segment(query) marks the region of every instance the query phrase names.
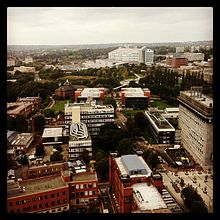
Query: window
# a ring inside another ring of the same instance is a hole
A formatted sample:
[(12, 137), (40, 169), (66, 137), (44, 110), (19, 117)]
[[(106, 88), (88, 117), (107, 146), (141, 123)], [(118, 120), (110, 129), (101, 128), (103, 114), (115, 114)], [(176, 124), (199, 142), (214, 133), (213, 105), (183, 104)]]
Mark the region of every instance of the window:
[(47, 203), (45, 203), (45, 207), (48, 207), (49, 204)]
[(35, 205), (34, 204), (33, 209), (36, 209), (38, 207)]
[(83, 184), (80, 184), (80, 188), (83, 189)]
[(76, 189), (79, 189), (79, 185), (77, 183), (76, 185)]
[(64, 190), (63, 195), (66, 195), (66, 192)]
[(42, 200), (44, 198), (41, 196), (37, 199)]
[(48, 195), (45, 195), (45, 199), (48, 199)]
[(20, 205), (20, 201), (16, 201), (16, 205)]
[(59, 200), (58, 199), (57, 204), (61, 204), (61, 200)]
[(51, 198), (54, 198), (54, 194), (51, 194)]
[(53, 205), (54, 207), (55, 203), (54, 200), (53, 202), (52, 200), (51, 205)]
[(33, 202), (37, 200), (36, 197), (33, 197), (32, 200)]
[(14, 203), (10, 202), (10, 206), (13, 206), (13, 204)]
[(41, 204), (39, 204), (39, 208), (42, 208), (44, 206)]

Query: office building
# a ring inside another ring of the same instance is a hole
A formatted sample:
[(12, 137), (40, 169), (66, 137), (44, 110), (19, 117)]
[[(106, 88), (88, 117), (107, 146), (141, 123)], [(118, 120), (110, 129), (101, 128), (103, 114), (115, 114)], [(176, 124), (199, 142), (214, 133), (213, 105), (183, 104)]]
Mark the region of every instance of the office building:
[(147, 88), (141, 89), (143, 88), (133, 88), (129, 87), (131, 88), (122, 88), (121, 91), (121, 103), (126, 107), (124, 108), (142, 109), (147, 109), (147, 108), (150, 103), (150, 94), (151, 94), (149, 89)]
[(40, 110), (42, 101), (42, 98), (39, 96), (35, 96), (37, 97), (27, 97), (17, 98), (16, 102), (31, 103), (33, 104), (34, 110)]
[(154, 60), (154, 51), (150, 49), (147, 49), (145, 46), (141, 48), (134, 47), (136, 48), (124, 47), (123, 49), (122, 47), (110, 52), (109, 52), (108, 56), (109, 60), (111, 60), (115, 62), (122, 62), (135, 63), (139, 63), (152, 64)]
[(88, 154), (91, 158), (92, 156), (92, 141), (87, 128), (86, 124), (82, 123), (83, 122), (79, 122), (77, 123), (72, 123), (70, 127), (69, 138), (69, 160), (74, 160), (72, 159), (80, 158), (84, 150), (86, 150), (90, 153)]
[[(162, 192), (163, 187), (162, 176), (158, 173), (154, 174), (146, 163), (141, 156), (137, 156), (136, 154), (133, 154), (118, 156), (117, 152), (110, 152), (109, 159), (109, 180), (112, 194), (115, 201), (116, 206), (119, 213), (129, 213), (137, 211), (146, 212), (156, 212), (157, 209), (159, 213), (160, 212), (168, 212), (167, 207), (162, 200), (161, 196), (159, 192)], [(151, 198), (153, 193), (155, 199)], [(143, 201), (148, 204), (143, 205)]]
[(213, 99), (203, 94), (202, 93), (202, 87), (191, 87), (191, 90), (187, 91), (181, 91), (178, 99), (179, 101), (179, 127), (181, 130), (181, 142), (183, 146), (193, 157), (195, 161), (204, 167), (211, 167), (213, 162)]
[(174, 54), (170, 56), (167, 56), (166, 59), (166, 65), (170, 66), (174, 68), (179, 68), (180, 66), (184, 66), (188, 64), (188, 62), (187, 58), (184, 57), (182, 53), (176, 53), (178, 54)]
[(114, 107), (111, 105), (97, 105), (96, 106), (95, 101), (89, 100), (88, 99), (86, 103), (69, 103), (65, 104), (65, 126), (67, 131), (67, 135), (69, 133), (70, 125), (73, 121), (75, 123), (82, 122), (86, 124), (89, 132), (92, 138), (94, 138), (98, 136), (100, 131), (100, 127), (105, 124), (108, 123), (113, 123), (114, 121)]
[(103, 88), (86, 88), (82, 89), (77, 89), (75, 92), (75, 102), (82, 102), (80, 101), (86, 102), (89, 97), (93, 99), (94, 100), (96, 100), (96, 104), (103, 104), (103, 103), (107, 89)]
[(189, 62), (198, 61), (204, 61), (204, 53), (194, 53), (186, 52), (185, 51), (184, 56)]
[(149, 128), (152, 135), (153, 135), (156, 142), (162, 144), (174, 144), (175, 129), (158, 111), (158, 109), (154, 108), (147, 108), (149, 109), (145, 111), (144, 114), (147, 120), (147, 124)]

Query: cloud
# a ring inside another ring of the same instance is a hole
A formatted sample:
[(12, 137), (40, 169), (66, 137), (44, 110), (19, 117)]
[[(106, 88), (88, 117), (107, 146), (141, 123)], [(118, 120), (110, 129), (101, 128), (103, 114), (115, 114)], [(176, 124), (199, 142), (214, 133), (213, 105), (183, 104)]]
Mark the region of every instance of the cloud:
[[(33, 42), (40, 44), (62, 44), (93, 43), (122, 42), (126, 41), (135, 42), (145, 42), (157, 40), (158, 41), (177, 41), (178, 39), (197, 40), (212, 40), (213, 9), (205, 7), (179, 7), (165, 8), (156, 7), (152, 8), (146, 7), (83, 7), (64, 7), (58, 8), (24, 7), (12, 8), (8, 8), (8, 44), (33, 44)], [(186, 33), (184, 35), (184, 29)]]

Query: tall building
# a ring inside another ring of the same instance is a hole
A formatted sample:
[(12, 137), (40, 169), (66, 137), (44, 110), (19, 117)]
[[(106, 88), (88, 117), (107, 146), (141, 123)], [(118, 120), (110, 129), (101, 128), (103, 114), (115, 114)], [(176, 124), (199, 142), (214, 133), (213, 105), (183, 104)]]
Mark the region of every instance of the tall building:
[(124, 104), (126, 108), (141, 109), (147, 109), (148, 105), (149, 103), (150, 105), (150, 90), (146, 88), (145, 89), (139, 88), (133, 88), (129, 87), (131, 88), (122, 88), (121, 91), (121, 101), (123, 106)]
[(203, 94), (202, 93), (202, 87), (191, 87), (191, 90), (187, 91), (181, 91), (178, 99), (180, 104), (179, 105), (179, 127), (181, 130), (181, 138), (183, 147), (192, 155), (195, 161), (204, 167), (211, 167), (213, 160), (213, 99)]
[(74, 160), (72, 159), (80, 158), (83, 152), (83, 150), (87, 150), (89, 153), (90, 158), (92, 155), (92, 141), (88, 131), (87, 128), (86, 124), (80, 122), (78, 123), (72, 123), (70, 127), (69, 138), (69, 160)]
[(134, 47), (136, 48), (123, 47), (125, 48), (119, 48), (113, 51), (109, 52), (108, 56), (109, 60), (111, 60), (115, 62), (123, 62), (140, 63), (151, 64), (153, 63), (154, 55), (154, 51), (150, 49), (147, 49), (145, 46), (141, 48)]
[(94, 101), (89, 100), (85, 103), (69, 103), (65, 104), (65, 126), (68, 134), (70, 128), (70, 124), (73, 123), (77, 123), (82, 122), (86, 124), (89, 132), (92, 138), (96, 137), (99, 135), (100, 129), (101, 126), (107, 123), (113, 123), (114, 121), (114, 107), (111, 105), (96, 105)]
[(119, 213), (129, 213), (138, 211), (148, 213), (170, 212), (162, 198), (160, 192), (162, 192), (163, 187), (162, 176), (158, 173), (154, 174), (146, 163), (141, 156), (134, 154), (118, 156), (116, 152), (111, 152), (109, 158), (109, 179), (111, 190), (112, 195), (115, 200), (116, 206)]

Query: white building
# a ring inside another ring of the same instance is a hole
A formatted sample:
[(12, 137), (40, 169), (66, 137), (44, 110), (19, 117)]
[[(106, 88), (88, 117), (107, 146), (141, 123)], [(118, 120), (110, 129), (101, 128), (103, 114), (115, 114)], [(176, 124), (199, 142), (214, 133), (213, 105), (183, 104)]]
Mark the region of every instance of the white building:
[(10, 57), (7, 59), (7, 67), (14, 66), (15, 66), (16, 62), (16, 60), (14, 58)]
[(69, 103), (65, 104), (65, 125), (68, 132), (71, 123), (77, 123), (82, 122), (86, 124), (90, 133), (91, 136), (94, 137), (99, 135), (100, 129), (101, 126), (107, 123), (113, 123), (114, 121), (114, 107), (111, 105), (96, 105), (94, 101), (89, 101), (85, 103)]
[(72, 123), (70, 127), (69, 144), (69, 160), (72, 160), (80, 157), (84, 150), (90, 151), (89, 152), (89, 156), (92, 156), (92, 141), (88, 131), (87, 128), (86, 124), (85, 124), (81, 122), (77, 123)]
[(176, 47), (176, 53), (183, 53), (184, 51), (184, 47)]
[(141, 48), (134, 47), (136, 48), (131, 48), (127, 47), (123, 48), (119, 48), (113, 51), (109, 52), (108, 56), (109, 58), (109, 60), (111, 60), (115, 62), (119, 62), (138, 63), (153, 64), (154, 55), (154, 51), (150, 49), (147, 49), (145, 46)]
[(18, 67), (14, 67), (14, 71), (13, 69), (14, 73), (17, 71), (19, 71), (25, 73), (33, 72), (34, 74), (35, 70), (35, 67), (31, 67), (22, 66)]
[(24, 62), (26, 64), (33, 63), (33, 58), (30, 56), (26, 56)]
[(189, 62), (196, 61), (204, 61), (204, 53), (192, 53), (186, 52), (185, 54), (184, 52), (184, 57), (187, 58)]
[(180, 103), (179, 108), (179, 127), (181, 130), (181, 141), (183, 146), (193, 157), (195, 161), (205, 168), (209, 167), (210, 168), (213, 164), (213, 99), (203, 94), (200, 87), (192, 87), (190, 91), (181, 91), (178, 99)]

